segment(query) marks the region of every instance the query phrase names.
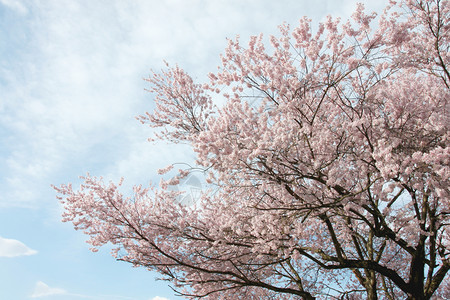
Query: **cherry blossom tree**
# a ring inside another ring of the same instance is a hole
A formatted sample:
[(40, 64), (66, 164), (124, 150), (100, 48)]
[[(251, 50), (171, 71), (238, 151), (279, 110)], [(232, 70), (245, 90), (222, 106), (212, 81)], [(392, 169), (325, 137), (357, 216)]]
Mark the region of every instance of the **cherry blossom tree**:
[[(114, 245), (113, 255), (119, 260), (159, 272), (179, 294), (193, 298), (232, 299), (450, 299), (450, 281), (448, 273), (450, 268), (449, 113), (450, 88), (449, 59), (450, 2), (445, 0), (404, 0), (391, 2), (381, 15), (365, 13), (362, 5), (358, 6), (351, 20), (344, 22), (331, 17), (316, 26), (305, 16), (293, 30), (287, 24), (280, 26), (280, 35), (264, 39), (262, 35), (250, 37), (248, 45), (242, 45), (238, 37), (230, 41), (222, 57), (222, 65), (206, 84), (198, 84), (177, 65), (149, 76), (149, 91), (155, 95), (156, 110), (137, 118), (143, 123), (155, 128), (157, 139), (190, 145), (197, 155), (197, 169), (182, 169), (172, 178), (148, 187), (136, 186), (131, 196), (125, 196), (119, 191), (122, 183), (104, 183), (101, 178), (86, 176), (80, 188), (75, 191), (70, 184), (55, 187), (65, 208), (63, 219), (86, 233), (94, 251), (107, 243)], [(206, 174), (209, 187), (194, 204), (184, 205), (177, 200), (180, 193), (168, 187), (199, 168)], [(171, 171), (172, 165), (160, 170), (161, 174)], [(224, 105), (215, 104), (220, 96)]]

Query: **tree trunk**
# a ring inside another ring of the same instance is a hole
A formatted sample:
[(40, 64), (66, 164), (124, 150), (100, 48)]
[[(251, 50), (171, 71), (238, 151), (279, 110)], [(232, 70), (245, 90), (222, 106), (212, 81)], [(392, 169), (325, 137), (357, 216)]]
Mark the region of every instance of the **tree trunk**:
[(369, 271), (369, 276), (367, 279), (366, 289), (367, 291), (367, 299), (370, 300), (378, 300), (377, 286), (377, 282), (375, 272), (373, 271)]
[(410, 287), (410, 291), (408, 294), (408, 300), (424, 300), (426, 299), (424, 287), (424, 279), (425, 257), (424, 240), (419, 243), (416, 251), (413, 256), (411, 264), (409, 283)]

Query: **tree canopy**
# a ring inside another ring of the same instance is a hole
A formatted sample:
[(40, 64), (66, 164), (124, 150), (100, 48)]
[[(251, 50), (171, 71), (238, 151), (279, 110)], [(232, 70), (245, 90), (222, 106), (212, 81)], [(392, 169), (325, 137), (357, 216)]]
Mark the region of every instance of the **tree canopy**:
[[(180, 193), (169, 189), (195, 169), (182, 169), (171, 179), (149, 187), (135, 186), (132, 196), (125, 196), (119, 191), (121, 183), (104, 183), (101, 178), (86, 176), (80, 188), (75, 191), (70, 184), (55, 187), (65, 208), (63, 219), (86, 233), (94, 249), (110, 242), (116, 247), (112, 254), (119, 260), (157, 271), (181, 295), (197, 298), (239, 299), (411, 299), (450, 298), (450, 270), (449, 111), (450, 88), (449, 59), (450, 2), (445, 0), (404, 0), (390, 3), (382, 14), (366, 13), (360, 4), (350, 20), (345, 22), (331, 17), (316, 26), (305, 16), (294, 29), (286, 24), (279, 26), (279, 35), (265, 39), (262, 35), (250, 37), (248, 45), (242, 45), (238, 37), (228, 42), (218, 72), (209, 74), (210, 82), (198, 84), (179, 66), (169, 67), (146, 78), (155, 97), (156, 109), (137, 118), (156, 129), (156, 139), (191, 145), (197, 156), (197, 166), (207, 177), (210, 188), (204, 190), (195, 203), (186, 205), (177, 200)], [(219, 106), (213, 99), (218, 97), (226, 100)], [(159, 173), (171, 171), (172, 164)]]

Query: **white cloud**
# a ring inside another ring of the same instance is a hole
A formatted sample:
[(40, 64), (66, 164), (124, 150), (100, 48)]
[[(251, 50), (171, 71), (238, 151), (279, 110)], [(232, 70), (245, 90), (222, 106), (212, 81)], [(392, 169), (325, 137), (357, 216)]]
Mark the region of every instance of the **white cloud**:
[(156, 296), (150, 299), (148, 300), (171, 300), (169, 298), (158, 296)]
[(9, 239), (0, 237), (0, 257), (10, 257), (25, 256), (32, 255), (37, 253), (37, 251), (32, 249), (28, 247), (23, 243), (17, 240), (13, 239)]
[[(34, 292), (28, 297), (33, 298), (42, 298), (55, 295), (64, 295), (64, 298), (88, 299), (98, 300), (115, 299), (126, 299), (131, 300), (136, 298), (120, 296), (121, 295), (110, 295), (92, 296), (83, 294), (73, 293), (61, 288), (56, 288), (48, 286), (47, 284), (41, 281), (37, 281), (35, 285)], [(170, 300), (165, 298), (157, 298), (154, 300)]]
[(28, 10), (24, 4), (17, 0), (0, 0), (0, 3), (9, 8), (15, 11), (20, 14), (24, 15), (28, 13)]
[(54, 295), (67, 294), (67, 293), (64, 289), (58, 288), (52, 288), (48, 286), (48, 285), (41, 281), (38, 281), (35, 286), (35, 288), (31, 296), (29, 297), (33, 298), (37, 298), (49, 296)]

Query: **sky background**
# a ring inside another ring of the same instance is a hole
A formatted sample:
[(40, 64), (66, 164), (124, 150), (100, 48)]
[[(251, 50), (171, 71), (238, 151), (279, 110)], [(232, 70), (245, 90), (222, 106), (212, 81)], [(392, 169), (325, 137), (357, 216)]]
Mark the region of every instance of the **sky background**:
[[(155, 280), (157, 274), (113, 260), (107, 248), (91, 254), (82, 233), (74, 231), (71, 225), (60, 222), (62, 209), (51, 186), (72, 182), (77, 186), (80, 182), (78, 177), (87, 173), (113, 180), (125, 176), (125, 189), (136, 183), (159, 182), (156, 170), (171, 163), (193, 160), (188, 148), (146, 141), (152, 134), (151, 129), (136, 121), (135, 116), (153, 109), (153, 96), (144, 90), (150, 69), (162, 69), (164, 59), (173, 65), (177, 63), (200, 82), (206, 80), (206, 73), (215, 71), (228, 39), (240, 34), (242, 42), (262, 31), (266, 36), (277, 33), (277, 26), (286, 21), (294, 27), (305, 14), (315, 21), (323, 20), (327, 15), (340, 16), (345, 19), (351, 14), (357, 1), (349, 0), (153, 0), (142, 1), (134, 0), (45, 0), (40, 1), (0, 0), (0, 300), (40, 299), (93, 299), (97, 300), (118, 299), (157, 300), (177, 299), (166, 282)], [(368, 10), (382, 11), (385, 1), (363, 1)]]

